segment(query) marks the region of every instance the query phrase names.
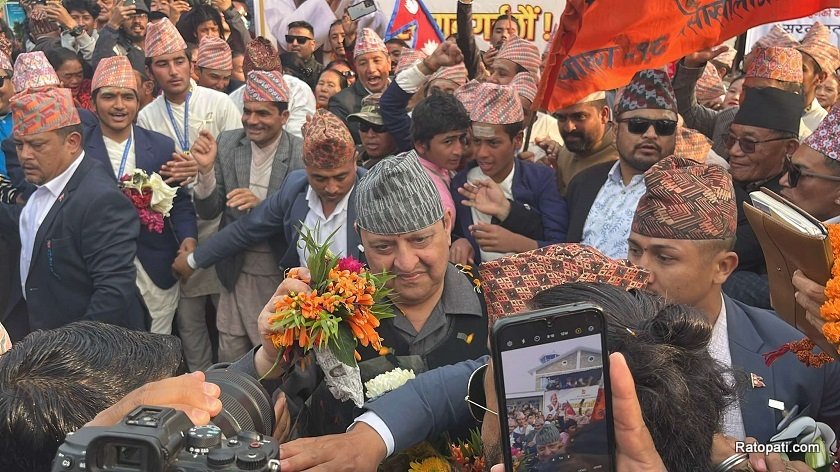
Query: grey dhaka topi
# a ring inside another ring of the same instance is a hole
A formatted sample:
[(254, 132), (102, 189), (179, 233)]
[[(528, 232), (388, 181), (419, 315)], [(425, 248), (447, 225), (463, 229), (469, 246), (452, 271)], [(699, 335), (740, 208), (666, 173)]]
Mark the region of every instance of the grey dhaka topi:
[(354, 203), (358, 213), (357, 223), (360, 228), (375, 234), (390, 235), (403, 234), (424, 229), (443, 219), (444, 212), (439, 193), (417, 158), (412, 152), (407, 154), (385, 158), (375, 166), (359, 181)]

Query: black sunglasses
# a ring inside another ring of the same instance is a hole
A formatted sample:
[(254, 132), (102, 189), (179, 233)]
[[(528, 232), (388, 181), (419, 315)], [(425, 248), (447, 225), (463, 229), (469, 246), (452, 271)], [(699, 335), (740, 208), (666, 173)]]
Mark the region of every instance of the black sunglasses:
[(476, 369), (469, 377), (467, 388), (467, 394), (464, 399), (467, 402), (471, 416), (478, 422), (482, 422), (486, 411), (498, 417), (498, 413), (486, 407), (486, 395), (484, 387), (484, 380), (487, 368), (487, 363)]
[(339, 73), (346, 79), (347, 79), (355, 77), (355, 73), (351, 70), (346, 70)]
[(657, 135), (662, 136), (670, 136), (675, 133), (677, 126), (677, 121), (664, 119), (654, 120), (642, 118), (628, 118), (617, 121), (621, 123), (627, 123), (627, 128), (630, 133), (641, 135), (648, 131), (652, 125)]
[(360, 121), (358, 127), (360, 132), (365, 133), (372, 129), (374, 133), (384, 133), (387, 131), (384, 125), (380, 125), (369, 123), (364, 121)]
[(301, 45), (305, 44), (309, 41), (313, 39), (308, 37), (303, 36), (291, 35), (285, 35), (285, 39), (288, 44), (291, 44), (295, 42)]
[(727, 149), (731, 149), (735, 144), (737, 142), (741, 150), (745, 154), (753, 154), (756, 150), (756, 145), (766, 143), (791, 139), (792, 138), (782, 137), (758, 141), (750, 140), (743, 138), (739, 138), (732, 135), (727, 135), (726, 138), (725, 145)]
[(816, 173), (803, 170), (800, 166), (793, 164), (790, 158), (786, 158), (785, 163), (785, 169), (787, 173), (789, 187), (794, 188), (798, 185), (799, 181), (802, 176), (818, 178), (831, 181), (840, 182), (840, 177)]

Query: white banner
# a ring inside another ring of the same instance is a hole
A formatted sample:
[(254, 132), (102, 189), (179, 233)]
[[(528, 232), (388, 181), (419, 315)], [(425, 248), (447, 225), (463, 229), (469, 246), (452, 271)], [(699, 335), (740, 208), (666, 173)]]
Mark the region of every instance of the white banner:
[[(360, 19), (360, 25), (374, 28), (382, 36), (388, 38), (395, 36), (405, 40), (416, 48), (423, 48), (424, 44), (416, 44), (416, 38), (426, 38), (440, 34), (444, 38), (457, 31), (456, 20), (457, 0), (375, 0), (378, 12)], [(477, 36), (480, 49), (486, 49), (492, 32), (491, 24), (498, 16), (509, 12), (519, 25), (520, 36), (533, 42), (542, 50), (547, 46), (553, 26), (557, 24), (565, 6), (565, 0), (522, 0), (518, 3), (500, 0), (473, 2), (473, 31)], [(315, 38), (322, 44), (326, 39), (328, 26), (336, 18), (329, 6), (332, 2), (324, 0), (307, 0), (299, 7), (295, 8), (292, 0), (255, 0), (257, 28), (262, 30), (261, 26), (265, 24), (275, 38), (282, 38), (286, 33), (286, 25), (291, 21), (302, 19), (315, 25)], [(336, 10), (340, 15), (347, 6), (362, 0), (340, 0)]]
[(811, 16), (774, 23), (767, 24), (751, 29), (747, 32), (746, 46), (745, 52), (749, 52), (757, 41), (771, 30), (773, 26), (777, 24), (784, 30), (789, 33), (798, 40), (802, 39), (814, 23), (818, 22), (826, 26), (832, 31), (834, 40), (836, 45), (840, 46), (840, 9), (826, 9)]

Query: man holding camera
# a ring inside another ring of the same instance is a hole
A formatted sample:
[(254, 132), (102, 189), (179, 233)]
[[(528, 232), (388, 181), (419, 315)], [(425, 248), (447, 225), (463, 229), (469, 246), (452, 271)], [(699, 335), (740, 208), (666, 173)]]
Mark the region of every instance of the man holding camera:
[(118, 0), (110, 10), (110, 17), (107, 24), (100, 31), (93, 53), (91, 62), (95, 70), (99, 62), (102, 58), (119, 55), (128, 57), (133, 69), (143, 71), (145, 66), (144, 44), (148, 19), (149, 11), (144, 0)]

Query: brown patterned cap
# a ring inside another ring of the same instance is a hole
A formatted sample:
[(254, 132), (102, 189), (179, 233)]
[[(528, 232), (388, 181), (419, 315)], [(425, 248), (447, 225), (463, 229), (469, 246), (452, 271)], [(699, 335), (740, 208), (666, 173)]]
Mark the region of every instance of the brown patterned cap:
[(687, 159), (694, 161), (701, 164), (705, 163), (709, 153), (712, 148), (712, 142), (703, 134), (693, 129), (684, 126), (680, 126), (676, 135), (675, 155)]
[(632, 225), (631, 231), (649, 237), (680, 240), (718, 240), (731, 238), (736, 235), (737, 223), (737, 205), (731, 177), (725, 169), (716, 165), (703, 165), (691, 160), (676, 156), (671, 156), (660, 161), (645, 173), (646, 192), (639, 201)]
[(527, 311), (529, 301), (540, 291), (562, 284), (576, 282), (595, 282), (606, 283), (626, 289), (643, 289), (648, 285), (650, 274), (644, 269), (633, 266), (628, 262), (610, 259), (592, 247), (579, 244), (557, 244), (483, 263), (479, 269), (483, 292), (487, 307), (490, 327), (500, 318)]
[(325, 169), (338, 167), (355, 158), (355, 146), (352, 136), (344, 122), (331, 112), (323, 109), (318, 109), (311, 119), (303, 128), (303, 160), (305, 165)]
[(796, 48), (801, 52), (807, 54), (818, 64), (822, 71), (831, 74), (835, 73), (840, 64), (840, 51), (835, 45), (832, 40), (832, 34), (829, 28), (816, 21), (808, 31), (802, 40), (801, 45)]
[(624, 112), (641, 109), (659, 109), (668, 110), (678, 113), (677, 102), (670, 79), (665, 71), (658, 69), (646, 69), (636, 73), (630, 83), (626, 86), (616, 107), (615, 114), (618, 118)]
[(414, 49), (404, 49), (397, 64), (394, 74), (395, 76), (407, 69), (413, 66), (418, 62), (428, 57), (423, 51)]
[(282, 71), (282, 67), (278, 52), (269, 40), (264, 37), (260, 36), (249, 42), (246, 48), (243, 64), (243, 71), (246, 78), (250, 71), (258, 70), (267, 71), (273, 71), (277, 70)]
[(785, 31), (777, 24), (775, 24), (768, 33), (759, 39), (753, 46), (753, 48), (781, 47), (788, 48), (793, 48), (798, 46), (799, 44), (795, 37)]

